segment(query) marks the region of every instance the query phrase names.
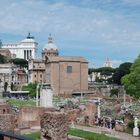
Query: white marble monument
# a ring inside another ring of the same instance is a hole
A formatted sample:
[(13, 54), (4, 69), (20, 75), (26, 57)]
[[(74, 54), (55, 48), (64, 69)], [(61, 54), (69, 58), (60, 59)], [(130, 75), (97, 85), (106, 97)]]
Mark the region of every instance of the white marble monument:
[(31, 33), (28, 33), (28, 36), (26, 37), (27, 38), (18, 43), (14, 44), (12, 43), (4, 44), (3, 43), (1, 47), (5, 49), (9, 49), (11, 53), (12, 58), (20, 58), (28, 60), (31, 58), (36, 59), (37, 57), (37, 49), (38, 43), (35, 41), (34, 37), (29, 34)]

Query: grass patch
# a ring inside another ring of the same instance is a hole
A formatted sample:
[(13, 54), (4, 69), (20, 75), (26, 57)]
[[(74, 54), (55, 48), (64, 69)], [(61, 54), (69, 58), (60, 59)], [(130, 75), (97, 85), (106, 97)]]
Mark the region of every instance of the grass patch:
[(80, 101), (81, 104), (86, 104), (87, 103), (87, 99), (83, 98), (81, 98)]
[(56, 103), (61, 102), (61, 97), (57, 96), (53, 96), (53, 102)]
[(25, 107), (25, 105), (34, 106), (36, 105), (35, 101), (30, 100), (26, 100), (12, 99), (8, 99), (8, 101), (12, 106), (16, 106), (19, 107), (24, 105)]
[(118, 140), (118, 139), (110, 137), (107, 136), (103, 134), (99, 134), (91, 132), (81, 130), (73, 128), (70, 128), (69, 130), (69, 134), (75, 136), (87, 139), (88, 140)]
[[(70, 128), (69, 130), (69, 134), (75, 136), (87, 139), (88, 140), (120, 140), (116, 138), (109, 137), (103, 134), (99, 134), (92, 132), (85, 131), (73, 128)], [(39, 132), (34, 132), (32, 133), (23, 135), (29, 138), (32, 138), (34, 140), (40, 140), (40, 137), (41, 133)]]
[(40, 132), (34, 132), (32, 133), (23, 135), (28, 138), (32, 138), (34, 140), (40, 140), (40, 134), (41, 136)]
[[(0, 99), (4, 99), (8, 101), (12, 106), (17, 106), (18, 107), (27, 105), (30, 106), (36, 106), (36, 101), (34, 100), (28, 100), (14, 99), (2, 97), (0, 97)], [(54, 104), (57, 103), (59, 103), (61, 101), (61, 97), (54, 96), (53, 99)]]

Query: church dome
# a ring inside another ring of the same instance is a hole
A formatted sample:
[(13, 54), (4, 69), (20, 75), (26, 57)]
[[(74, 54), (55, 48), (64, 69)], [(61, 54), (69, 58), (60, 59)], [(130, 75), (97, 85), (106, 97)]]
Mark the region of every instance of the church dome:
[(51, 36), (49, 36), (48, 41), (48, 42), (43, 49), (44, 50), (58, 50), (57, 46), (54, 44)]

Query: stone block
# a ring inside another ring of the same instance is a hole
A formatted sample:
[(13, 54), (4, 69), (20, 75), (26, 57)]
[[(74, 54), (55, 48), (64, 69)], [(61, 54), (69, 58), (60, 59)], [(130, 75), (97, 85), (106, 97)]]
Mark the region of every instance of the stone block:
[(67, 140), (68, 138), (68, 118), (67, 114), (60, 112), (46, 112), (46, 114), (45, 112), (43, 116), (42, 114), (41, 121), (41, 127), (42, 139), (51, 140)]
[(125, 128), (125, 126), (124, 125), (116, 124), (115, 127), (116, 132), (117, 131), (124, 132)]

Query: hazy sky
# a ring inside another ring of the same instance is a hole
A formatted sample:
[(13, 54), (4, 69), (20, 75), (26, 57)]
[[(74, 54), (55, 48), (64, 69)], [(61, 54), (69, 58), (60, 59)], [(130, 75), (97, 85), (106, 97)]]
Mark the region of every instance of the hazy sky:
[(3, 43), (15, 43), (19, 42), (27, 36), (28, 32), (32, 32), (31, 33), (39, 44), (38, 49), (38, 53), (40, 57), (42, 49), (47, 42), (47, 39), (50, 33), (53, 38), (55, 43), (59, 49), (60, 55), (69, 56), (82, 56), (86, 58), (89, 62), (89, 67), (102, 67), (104, 62), (108, 58), (112, 60), (114, 68), (121, 63), (130, 61), (132, 62), (139, 55), (140, 51), (140, 0), (0, 0), (0, 38)]

